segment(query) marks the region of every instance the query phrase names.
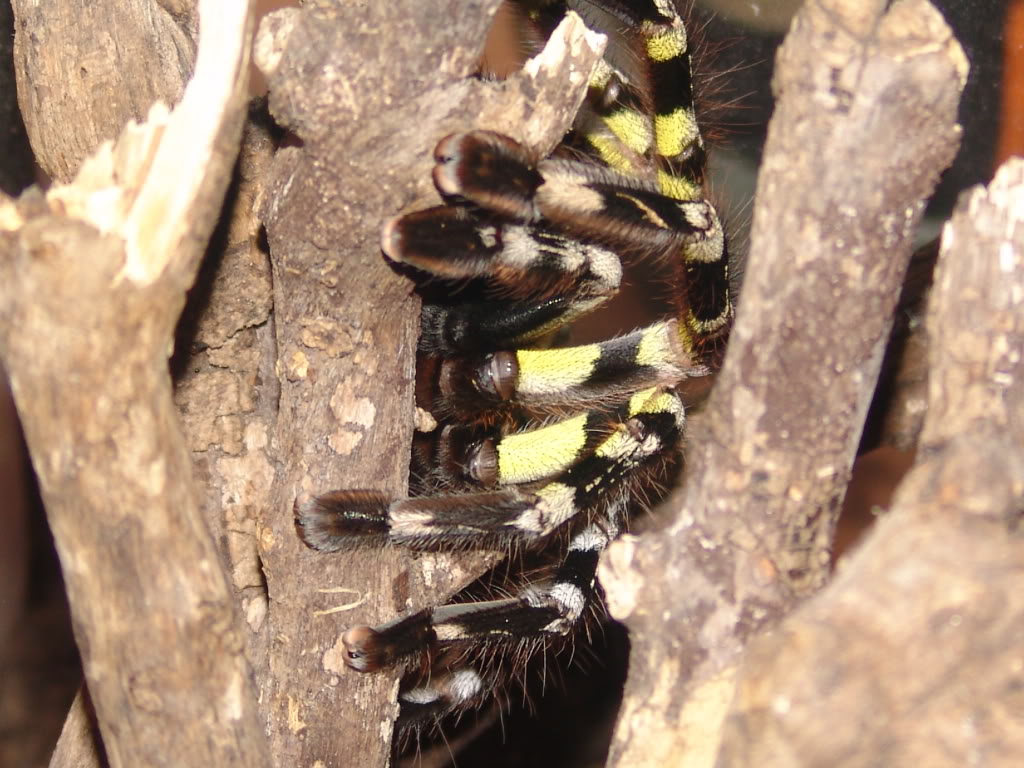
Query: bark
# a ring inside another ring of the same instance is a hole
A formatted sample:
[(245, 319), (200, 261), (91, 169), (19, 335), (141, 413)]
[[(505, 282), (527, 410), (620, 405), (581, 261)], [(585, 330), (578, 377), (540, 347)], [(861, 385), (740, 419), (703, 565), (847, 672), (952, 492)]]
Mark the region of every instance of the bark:
[(1017, 766), (1024, 751), (1024, 729), (1017, 714), (1023, 674), (1018, 641), (1024, 628), (1024, 602), (1018, 589), (1024, 566), (1024, 541), (1020, 534), (1020, 516), (1024, 508), (1024, 276), (1024, 163), (1016, 158), (1002, 168), (989, 188), (966, 191), (945, 233), (926, 326), (930, 340), (928, 406), (919, 460), (900, 488), (892, 508), (827, 589), (788, 618), (776, 632), (751, 646), (726, 732), (723, 766), (816, 766), (923, 765), (941, 767), (981, 763), (988, 766)]
[(276, 417), (279, 390), (274, 369), (276, 354), (271, 318), (272, 290), (269, 260), (259, 237), (260, 224), (254, 212), (275, 145), (264, 106), (253, 104), (243, 133), (240, 154), (217, 232), (212, 239), (177, 332), (177, 352), (172, 362), (175, 401), (192, 458), (196, 488), (205, 521), (218, 546), (247, 629), (244, 634), (246, 658), (257, 672), (257, 683), (265, 666), (267, 635), (263, 630), (268, 607), (265, 581), (257, 547), (257, 522), (269, 496), (274, 470), (270, 441)]
[(151, 104), (158, 100), (173, 106), (180, 99), (186, 82), (190, 79), (195, 58), (196, 21), (194, 0), (131, 0), (124, 2), (81, 0), (12, 0), (15, 16), (15, 62), (20, 105), (28, 136), (40, 168), (52, 179), (67, 182), (74, 178), (81, 164), (102, 141), (114, 139), (129, 120), (144, 121)]
[(614, 617), (624, 620), (631, 632), (631, 670), (610, 759), (610, 765), (662, 765), (673, 755), (686, 755), (687, 766), (713, 764), (743, 648), (750, 638), (777, 623), (797, 602), (818, 590), (829, 576), (831, 536), (877, 376), (923, 202), (954, 155), (958, 141), (957, 106), (968, 63), (939, 14), (926, 2), (869, 3), (820, 0), (803, 6), (780, 52), (775, 73), (776, 106), (758, 184), (750, 257), (730, 347), (701, 424), (691, 429), (678, 518), (668, 531), (642, 539), (626, 538), (611, 547), (599, 573)]
[(103, 750), (102, 741), (97, 727), (95, 711), (89, 698), (88, 691), (83, 687), (77, 693), (69, 711), (49, 764), (54, 768), (65, 766), (80, 768), (88, 768), (108, 764)]
[(249, 16), (245, 3), (206, 3), (203, 22), (209, 44), (201, 55), (196, 78), (173, 114), (154, 105), (145, 124), (128, 126), (114, 146), (106, 145), (80, 169), (74, 183), (2, 201), (4, 285), (0, 344), (64, 571), (76, 634), (110, 765), (270, 765), (241, 636), (219, 556), (198, 509), (189, 457), (172, 400), (167, 358), (177, 320), (216, 216), (241, 128)]
[(399, 495), (405, 493), (414, 413), (413, 390), (419, 307), (410, 283), (387, 267), (379, 251), (379, 223), (402, 210), (438, 200), (430, 182), (433, 144), (452, 131), (483, 127), (503, 131), (546, 153), (562, 138), (582, 100), (590, 69), (600, 56), (576, 22), (556, 37), (542, 66), (501, 85), (472, 79), (496, 2), (407, 1), (366, 8), (316, 6), (274, 14), (266, 19), (257, 40), (257, 61), (269, 80), (271, 112), (296, 136), (275, 158), (262, 210), (272, 255), (281, 408), (274, 438), (278, 470), (258, 539), (269, 589), (270, 677), (264, 702), (270, 721), (272, 747), (280, 764), (346, 765), (355, 753), (367, 765), (385, 764), (390, 749), (397, 680), (396, 674), (359, 675), (345, 668), (340, 636), (349, 624), (379, 622), (444, 599), (494, 562), (494, 555), (411, 554), (400, 549), (320, 556), (303, 548), (294, 531), (290, 510), (297, 494), (340, 488), (373, 488)]

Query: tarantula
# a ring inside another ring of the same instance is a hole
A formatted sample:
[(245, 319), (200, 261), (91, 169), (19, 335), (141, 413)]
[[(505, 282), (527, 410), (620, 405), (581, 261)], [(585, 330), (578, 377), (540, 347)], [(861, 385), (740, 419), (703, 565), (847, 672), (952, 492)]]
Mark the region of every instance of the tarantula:
[[(676, 452), (684, 429), (684, 407), (676, 387), (687, 378), (704, 375), (718, 365), (732, 315), (726, 243), (718, 215), (702, 191), (706, 153), (694, 112), (688, 39), (682, 15), (669, 0), (519, 0), (516, 4), (540, 37), (570, 9), (611, 39), (607, 54), (591, 80), (589, 96), (562, 151), (543, 158), (500, 133), (477, 131), (447, 136), (436, 146), (433, 178), (445, 204), (392, 219), (383, 227), (382, 248), (388, 259), (445, 281), (483, 283), (485, 292), (459, 291), (423, 307), (420, 355), (438, 360), (437, 396), (432, 409), (443, 425), (430, 475), (443, 491), (397, 500), (370, 490), (340, 490), (296, 501), (296, 528), (306, 545), (327, 553), (347, 546), (391, 543), (426, 548), (506, 545), (537, 549), (551, 543), (556, 564), (547, 578), (500, 599), (440, 605), (381, 625), (352, 627), (342, 636), (351, 668), (366, 672), (430, 657), (433, 672), (400, 694), (403, 721), (422, 722), (478, 702), (495, 684), (461, 649), (564, 637), (577, 626), (596, 596), (595, 575), (599, 554), (627, 523), (649, 482)], [(623, 260), (656, 259), (671, 279), (674, 315), (616, 339), (580, 346), (548, 348), (543, 340), (612, 297), (620, 287)]]

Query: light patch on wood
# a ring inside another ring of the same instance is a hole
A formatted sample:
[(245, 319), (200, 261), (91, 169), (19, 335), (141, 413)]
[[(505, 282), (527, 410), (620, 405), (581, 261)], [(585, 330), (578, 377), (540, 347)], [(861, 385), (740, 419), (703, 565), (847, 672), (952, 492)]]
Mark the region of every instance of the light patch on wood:
[(231, 676), (222, 701), (222, 711), (226, 716), (228, 720), (236, 721), (242, 718), (244, 710), (244, 698), (246, 693), (243, 677), (236, 668)]
[(598, 577), (606, 593), (606, 601), (610, 616), (621, 621), (627, 619), (635, 610), (639, 596), (645, 585), (644, 577), (634, 568), (633, 563), (637, 544), (639, 540), (636, 536), (627, 534), (614, 541), (601, 557), (598, 570)]
[(322, 656), (322, 666), (325, 671), (339, 675), (344, 674), (347, 669), (345, 661), (346, 656), (346, 652), (344, 644), (342, 640), (342, 634), (339, 634), (334, 643)]
[[(255, 448), (238, 457), (230, 456), (220, 458), (216, 463), (216, 471), (222, 479), (221, 490), (221, 506), (225, 524), (225, 537), (229, 558), (229, 564), (232, 582), (236, 589), (261, 588), (263, 584), (263, 573), (257, 549), (256, 534), (256, 520), (263, 500), (268, 497), (275, 472), (261, 448)], [(247, 438), (254, 444), (266, 444), (266, 425), (252, 423), (247, 430)]]
[(358, 431), (341, 426), (328, 439), (328, 443), (333, 450), (340, 455), (348, 455), (360, 444), (366, 431), (374, 426), (377, 408), (369, 398), (357, 395), (353, 391), (353, 382), (347, 380), (339, 383), (330, 401), (331, 410), (340, 425), (355, 425), (360, 428)]
[(332, 450), (339, 455), (345, 456), (351, 454), (363, 439), (363, 433), (345, 429), (339, 429), (332, 434), (328, 439), (328, 443)]
[(287, 41), (292, 32), (299, 17), (299, 8), (281, 8), (264, 16), (259, 26), (253, 45), (253, 58), (254, 62), (264, 76), (270, 79), (277, 69), (287, 45)]
[(246, 449), (251, 451), (264, 449), (269, 443), (267, 428), (266, 424), (259, 422), (252, 422), (246, 426), (244, 437)]
[[(459, 582), (466, 578), (468, 574), (460, 565), (457, 558), (446, 552), (423, 552), (420, 561), (420, 574), (426, 587), (432, 589), (436, 586), (443, 586)], [(434, 580), (440, 574), (440, 579)]]
[(265, 552), (268, 552), (276, 548), (277, 542), (272, 531), (269, 527), (262, 527), (259, 531), (259, 539), (261, 550)]
[(349, 330), (330, 320), (318, 317), (304, 319), (301, 324), (302, 328), (300, 335), (301, 342), (307, 347), (320, 350), (332, 358), (337, 358), (351, 353), (355, 347), (355, 342)]
[(286, 371), (286, 377), (291, 381), (296, 381), (305, 379), (308, 373), (309, 363), (308, 358), (302, 350), (295, 350), (289, 358)]
[(355, 351), (352, 358), (354, 367), (360, 372), (365, 379), (372, 379), (377, 373), (379, 362), (379, 354), (376, 349), (376, 342), (372, 331), (364, 330), (358, 337)]
[(719, 748), (722, 723), (728, 711), (736, 685), (736, 670), (732, 666), (702, 684), (685, 699), (685, 706), (671, 722), (664, 715), (678, 710), (671, 704), (680, 698), (679, 681), (681, 671), (679, 661), (666, 657), (659, 664), (650, 694), (642, 699), (628, 698), (617, 728), (616, 741), (627, 745), (625, 752), (619, 755), (618, 764), (638, 768), (661, 768), (668, 765), (684, 768), (714, 768)]
[[(682, 761), (677, 764), (682, 768), (712, 768), (715, 764), (720, 745), (723, 723), (733, 698), (736, 686), (736, 667), (729, 667), (714, 677), (704, 682), (686, 699), (686, 703), (680, 715), (677, 728), (685, 743), (682, 753)], [(662, 682), (674, 686), (676, 681), (663, 678)]]
[(438, 424), (435, 418), (429, 412), (422, 408), (417, 407), (415, 413), (414, 422), (415, 430), (419, 432), (426, 433), (432, 432), (437, 428)]
[(166, 488), (167, 472), (166, 460), (162, 457), (150, 461), (144, 468), (145, 471), (136, 476), (140, 483), (143, 490), (151, 496), (158, 496), (163, 494)]
[(15, 231), (21, 228), (24, 224), (24, 220), (18, 211), (14, 201), (8, 198), (3, 200), (0, 204), (0, 229), (7, 231)]
[(352, 405), (347, 414), (347, 421), (360, 425), (367, 429), (372, 428), (375, 421), (376, 407), (370, 399), (363, 397), (359, 397), (353, 401)]
[(268, 600), (265, 594), (260, 593), (247, 600), (243, 600), (243, 608), (246, 622), (250, 629), (255, 633), (259, 632), (266, 617), (268, 606)]
[(288, 696), (287, 709), (287, 720), (289, 729), (296, 734), (303, 730), (307, 727), (307, 723), (302, 720), (300, 716), (300, 704), (292, 696)]
[[(560, 82), (566, 90), (579, 92), (579, 104), (586, 93), (586, 88), (601, 61), (607, 42), (607, 36), (589, 30), (577, 13), (569, 12), (558, 25), (539, 54), (525, 62), (520, 76), (532, 81), (543, 83)], [(540, 136), (530, 135), (531, 126), (527, 123), (525, 140), (528, 146), (538, 147), (544, 145)], [(543, 121), (531, 121), (543, 125)]]

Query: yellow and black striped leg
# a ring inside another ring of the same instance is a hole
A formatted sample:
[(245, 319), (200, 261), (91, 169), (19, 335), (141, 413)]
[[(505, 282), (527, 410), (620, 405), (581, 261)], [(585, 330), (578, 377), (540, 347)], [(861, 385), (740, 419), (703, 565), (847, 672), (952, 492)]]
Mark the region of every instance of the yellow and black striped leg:
[(437, 469), (447, 484), (462, 483), (485, 488), (491, 488), (530, 483), (556, 476), (593, 451), (627, 415), (619, 409), (593, 410), (535, 429), (502, 434), (501, 430), (449, 425), (443, 429), (438, 441)]
[(447, 359), (441, 368), (439, 411), (462, 420), (472, 420), (478, 415), (506, 403), (535, 408), (573, 408), (582, 403), (612, 404), (641, 389), (706, 374), (708, 369), (692, 361), (684, 347), (678, 322), (669, 320), (656, 323), (643, 329), (602, 342), (568, 348), (504, 350), (477, 357)]
[(496, 491), (393, 500), (368, 491), (337, 491), (317, 497), (303, 497), (296, 501), (295, 515), (298, 534), (309, 547), (322, 551), (336, 551), (362, 539), (386, 539), (409, 546), (429, 548), (483, 546), (530, 542), (548, 536), (565, 523), (630, 489), (628, 481), (650, 462), (674, 447), (683, 428), (684, 410), (677, 393), (670, 389), (649, 389), (636, 394), (629, 401), (626, 420), (620, 423), (589, 453), (569, 450), (569, 467), (552, 478), (524, 489), (512, 486)]

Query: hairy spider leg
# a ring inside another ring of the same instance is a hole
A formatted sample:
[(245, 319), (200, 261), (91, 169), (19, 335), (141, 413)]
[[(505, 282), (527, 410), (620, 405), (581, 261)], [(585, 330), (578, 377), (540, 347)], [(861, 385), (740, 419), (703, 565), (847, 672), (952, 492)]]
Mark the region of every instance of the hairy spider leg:
[(676, 321), (669, 320), (656, 323), (634, 332), (600, 342), (564, 348), (503, 350), (479, 356), (446, 359), (441, 366), (437, 412), (462, 421), (471, 421), (506, 404), (540, 410), (580, 409), (611, 406), (623, 402), (639, 389), (676, 383), (687, 377), (704, 376), (708, 369), (692, 362), (682, 349)]
[[(504, 645), (522, 646), (568, 635), (586, 615), (596, 588), (596, 570), (600, 554), (617, 535), (623, 524), (628, 505), (622, 497), (609, 501), (601, 515), (571, 537), (565, 556), (547, 581), (525, 587), (516, 596), (501, 600), (448, 605), (424, 611), (377, 628), (357, 627), (345, 634), (343, 641), (350, 658), (358, 664), (391, 663), (401, 658), (401, 648), (422, 648), (424, 644), (444, 647)], [(401, 709), (399, 723), (402, 727), (433, 722), (450, 712), (474, 705), (491, 693), (494, 683), (485, 671), (486, 665), (474, 664), (472, 655), (459, 654), (451, 668), (431, 669), (430, 678), (399, 694)]]
[[(685, 376), (705, 373), (717, 343), (727, 334), (732, 313), (724, 235), (714, 208), (703, 198), (704, 146), (694, 115), (687, 31), (671, 0), (515, 0), (539, 30), (550, 29), (566, 10), (577, 10), (590, 28), (610, 34), (612, 43), (591, 82), (591, 95), (576, 122), (576, 133), (607, 169), (557, 156), (538, 160), (507, 136), (480, 131), (451, 136), (437, 144), (434, 182), (452, 205), (394, 219), (385, 226), (382, 246), (390, 258), (445, 279), (481, 279), (494, 285), (492, 301), (424, 308), (422, 351), (442, 358), (440, 415), (462, 423), (514, 403), (527, 406), (526, 412), (558, 414), (558, 421), (536, 429), (487, 436), (471, 445), (450, 449), (446, 460), (461, 467), (463, 478), (490, 491), (397, 500), (372, 491), (342, 491), (296, 500), (296, 525), (310, 547), (330, 552), (355, 542), (388, 541), (423, 547), (532, 543), (564, 528), (569, 531), (569, 549), (550, 584), (529, 587), (510, 599), (440, 606), (376, 627), (354, 627), (344, 635), (350, 666), (365, 671), (421, 657), (428, 648), (521, 643), (523, 638), (558, 637), (577, 623), (593, 592), (596, 560), (643, 489), (644, 480), (679, 441), (684, 419), (682, 404), (671, 385)], [(552, 350), (528, 349), (536, 340), (603, 303), (621, 283), (621, 257), (653, 258), (669, 265), (678, 290), (677, 317), (604, 343)], [(492, 685), (476, 669), (457, 664), (402, 693), (402, 722), (423, 722), (478, 701)], [(458, 443), (460, 428), (446, 427), (443, 437)]]
[(636, 393), (629, 401), (626, 416), (592, 451), (577, 451), (567, 467), (548, 480), (527, 488), (509, 486), (500, 490), (391, 500), (381, 494), (364, 490), (338, 491), (316, 497), (302, 497), (295, 502), (295, 517), (298, 534), (309, 547), (322, 551), (337, 551), (367, 538), (384, 538), (407, 546), (428, 548), (527, 543), (542, 539), (572, 519), (602, 503), (602, 499), (630, 489), (629, 474), (676, 444), (684, 426), (684, 407), (674, 389), (655, 388)]
[(665, 194), (655, 182), (634, 178), (612, 169), (558, 157), (535, 161), (527, 150), (509, 137), (486, 131), (475, 131), (443, 138), (435, 151), (434, 181), (440, 191), (455, 202), (466, 202), (518, 222), (547, 228), (583, 241), (597, 243), (627, 257), (654, 258), (669, 267), (682, 288), (678, 295), (680, 342), (685, 350), (700, 357), (708, 346), (727, 332), (732, 313), (724, 233), (713, 204), (704, 199), (678, 199)]
[(383, 226), (381, 248), (391, 260), (448, 280), (487, 279), (491, 288), (487, 300), (465, 302), (452, 306), (424, 305), (421, 321), (420, 351), (428, 354), (450, 356), (528, 344), (593, 310), (617, 292), (623, 275), (619, 257), (612, 251), (593, 243), (587, 243), (541, 227), (471, 213), (457, 206), (439, 206), (392, 219)]

